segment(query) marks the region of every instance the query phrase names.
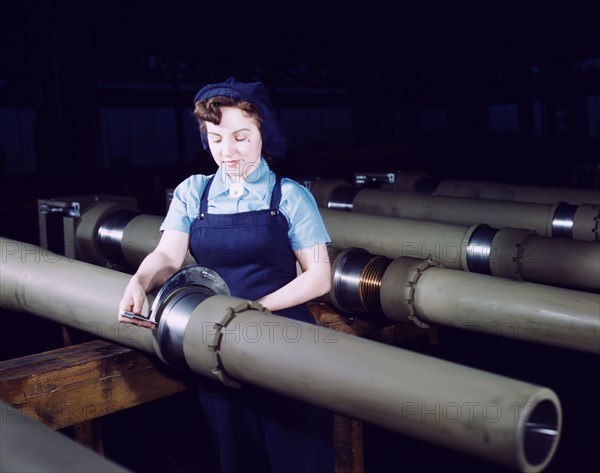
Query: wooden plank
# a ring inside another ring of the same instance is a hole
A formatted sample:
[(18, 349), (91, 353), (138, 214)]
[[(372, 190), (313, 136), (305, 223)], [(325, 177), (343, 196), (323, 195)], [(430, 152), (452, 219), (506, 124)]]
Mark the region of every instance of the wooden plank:
[(373, 330), (373, 324), (361, 318), (356, 318), (352, 319), (341, 315), (326, 304), (320, 303), (310, 302), (308, 306), (318, 325), (329, 328), (341, 332), (359, 336), (363, 336)]
[[(100, 455), (104, 455), (104, 439), (102, 433), (101, 418), (97, 418), (77, 423), (72, 426), (73, 437), (76, 442), (89, 448), (95, 451)], [(62, 325), (62, 330), (63, 346), (65, 347), (90, 341), (96, 339), (93, 335), (79, 331), (73, 328)]]
[(180, 392), (189, 389), (185, 377), (167, 368), (156, 357), (102, 340), (96, 340), (72, 346), (0, 362), (0, 398), (54, 429), (59, 429)]
[(360, 421), (335, 414), (334, 419), (334, 430), (335, 466), (335, 473), (364, 473), (363, 423)]

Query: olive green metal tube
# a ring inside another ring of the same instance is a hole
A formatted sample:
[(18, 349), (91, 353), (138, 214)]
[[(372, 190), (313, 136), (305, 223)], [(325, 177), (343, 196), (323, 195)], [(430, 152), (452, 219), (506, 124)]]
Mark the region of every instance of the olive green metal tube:
[(596, 242), (539, 236), (527, 230), (504, 228), (497, 231), (492, 241), (489, 258), (490, 275), (512, 279), (521, 279), (527, 281), (587, 291), (600, 292), (600, 245)]
[(103, 252), (102, 248), (107, 246), (112, 241), (121, 239), (122, 235), (118, 225), (105, 225), (108, 220), (130, 219), (140, 213), (135, 207), (111, 200), (98, 200), (90, 204), (86, 205), (81, 217), (77, 219), (75, 231), (75, 253), (77, 260), (91, 262), (105, 266), (109, 265), (118, 251)]
[[(320, 212), (333, 243), (340, 248), (362, 247), (371, 253), (392, 258), (407, 256), (424, 259), (430, 258), (448, 268), (482, 273), (512, 279), (520, 279), (541, 283), (585, 290), (600, 291), (600, 245), (594, 242), (544, 237), (527, 230), (505, 228), (498, 230), (490, 229), (488, 241), (478, 243), (474, 240), (480, 230), (480, 225), (465, 226), (338, 211), (321, 208)], [(481, 252), (486, 252), (485, 258), (481, 258)]]
[[(156, 248), (161, 237), (160, 226), (165, 217), (143, 214), (133, 218), (124, 228), (121, 249), (125, 259), (130, 267), (137, 268), (144, 258)], [(183, 265), (195, 264), (193, 257), (188, 253)]]
[(524, 472), (539, 472), (547, 466), (555, 452), (562, 427), (562, 410), (556, 394), (547, 388), (478, 370), (272, 314), (257, 304), (227, 295), (209, 295), (195, 283), (177, 293), (165, 294), (164, 303), (155, 308), (159, 324), (154, 333), (165, 333), (164, 324), (174, 322), (170, 330), (182, 332), (181, 345), (161, 345), (161, 340), (178, 341), (176, 336), (150, 337), (151, 331), (141, 328), (124, 336), (112, 328), (118, 302), (128, 276), (114, 271), (60, 257), (14, 240), (1, 239), (3, 275), (0, 285), (0, 307), (27, 311), (124, 344), (159, 354), (164, 362), (164, 355), (183, 353), (183, 364), (195, 373), (219, 379), (231, 386), (245, 383), (254, 384), (325, 408), (517, 469)]
[[(129, 281), (130, 275), (61, 256), (34, 245), (0, 237), (0, 259), (1, 263), (0, 296), (0, 308), (28, 312), (68, 326), (88, 332), (112, 341), (148, 352), (154, 352), (151, 331), (119, 323), (117, 321), (119, 303)], [(149, 309), (151, 302), (150, 295), (144, 305), (144, 312)]]
[(319, 206), (339, 210), (412, 219), (442, 222), (462, 225), (485, 224), (495, 228), (502, 228), (506, 227), (528, 229), (542, 236), (552, 236), (587, 241), (600, 241), (600, 205), (583, 205), (575, 206), (562, 202), (550, 204), (499, 201), (425, 195), (408, 192), (363, 188), (353, 188), (342, 180), (316, 180), (311, 185), (311, 190)]
[[(209, 376), (221, 371), (237, 382), (254, 384), (339, 413), (524, 471), (541, 471), (547, 464), (556, 444), (552, 432), (561, 425), (559, 401), (551, 390), (346, 334), (273, 315), (267, 311), (241, 305), (235, 317), (231, 315), (231, 297), (215, 296), (201, 303), (190, 318), (184, 337), (184, 350), (187, 362), (193, 371)], [(204, 348), (215, 332), (214, 327), (222, 327), (220, 335), (213, 343), (217, 347), (219, 364), (215, 370), (214, 356)]]
[(52, 429), (6, 403), (0, 400), (0, 421), (1, 425), (0, 444), (0, 472), (12, 473), (126, 473), (131, 471), (118, 465), (77, 443), (65, 435)]
[(524, 202), (545, 203), (551, 204), (560, 201), (565, 201), (573, 205), (586, 204), (600, 204), (600, 190), (559, 187), (533, 186), (516, 185), (486, 181), (450, 180), (442, 180), (436, 188), (434, 194), (440, 196), (448, 196)]
[(572, 238), (576, 240), (600, 242), (600, 205), (582, 204), (577, 207), (572, 220), (572, 226), (570, 230), (572, 234)]
[(509, 227), (530, 229), (541, 235), (550, 236), (552, 231), (551, 224), (555, 211), (554, 207), (544, 204), (510, 203), (450, 197), (438, 197), (421, 195), (409, 192), (400, 192), (371, 189), (363, 189), (356, 196), (352, 205), (352, 211), (357, 212), (413, 219), (426, 220), (466, 225), (471, 225), (475, 223), (484, 223), (496, 228)]
[(141, 214), (131, 219), (124, 228), (121, 243), (121, 250), (125, 260), (131, 268), (137, 268), (145, 257), (157, 247), (161, 236), (159, 229), (164, 217)]
[(509, 184), (490, 181), (460, 180), (449, 179), (441, 180), (435, 180), (429, 175), (420, 171), (410, 172), (397, 171), (395, 175), (394, 183), (382, 183), (380, 188), (387, 190), (420, 192), (440, 196), (462, 197), (495, 200), (542, 203), (553, 204), (560, 201), (564, 201), (574, 205), (589, 204), (600, 204), (600, 189), (586, 189), (567, 187), (557, 187)]
[(586, 352), (600, 354), (600, 295), (591, 293), (493, 277), (480, 274), (460, 272), (425, 263), (421, 260), (402, 257), (391, 262), (380, 279), (380, 302), (383, 313), (392, 320), (438, 324), (487, 333)]
[[(122, 208), (120, 203), (108, 201), (101, 201), (90, 213), (84, 212), (81, 221), (77, 222), (77, 248), (84, 250), (77, 253), (77, 259), (88, 262), (105, 266), (119, 265), (129, 268), (137, 268), (145, 257), (157, 247), (161, 236), (160, 227), (165, 217), (130, 212)], [(188, 253), (183, 265), (195, 263), (193, 257)]]
[[(482, 275), (470, 274), (459, 281), (456, 274), (440, 268), (431, 268), (422, 275), (415, 289), (415, 304), (417, 311), (425, 320), (451, 323), (457, 326), (470, 326), (474, 330), (492, 332), (497, 329), (502, 336), (502, 331), (519, 331), (518, 338), (560, 347), (600, 354), (600, 295), (539, 285), (532, 287), (533, 283), (518, 283), (502, 279), (491, 288), (488, 278)], [(438, 290), (438, 298), (429, 297), (433, 290)], [(472, 315), (473, 307), (477, 307), (477, 318)], [(478, 294), (478, 303), (474, 302), (473, 294)], [(450, 294), (455, 299), (449, 300)]]
[[(430, 258), (449, 268), (494, 275), (502, 277), (595, 291), (600, 291), (600, 246), (593, 242), (539, 236), (528, 230), (505, 228), (498, 230), (490, 229), (484, 243), (479, 238), (483, 225), (464, 226), (430, 221), (405, 219), (386, 216), (336, 211), (320, 207), (320, 212), (333, 242), (340, 248), (361, 247), (372, 253), (392, 258), (407, 256), (424, 259)], [(118, 245), (118, 249), (104, 250), (105, 240), (90, 236), (90, 232), (80, 232), (77, 246), (87, 248), (88, 262), (103, 264), (110, 258), (109, 253), (116, 257), (115, 264), (121, 263), (128, 268), (137, 268), (145, 256), (154, 250), (160, 238), (160, 226), (164, 217), (144, 214), (123, 214), (117, 206), (113, 214), (103, 212), (94, 220), (84, 213), (86, 225), (97, 229), (97, 233), (118, 235), (109, 241), (112, 246)], [(195, 264), (193, 257), (189, 253), (183, 265)], [(97, 245), (93, 252), (91, 242)], [(93, 258), (96, 254), (105, 256)]]
[[(563, 286), (599, 290), (600, 267), (597, 263), (600, 255), (600, 247), (596, 243), (543, 237), (522, 230), (502, 229), (495, 234), (485, 261), (489, 268), (488, 274), (515, 279), (522, 279)], [(335, 243), (341, 247), (360, 246), (371, 252), (392, 258), (406, 255), (409, 250), (412, 256), (419, 258), (430, 258), (452, 268), (460, 268), (472, 271), (478, 270), (468, 260), (467, 243), (473, 232), (473, 227), (446, 226), (450, 237), (436, 245), (434, 233), (444, 234), (444, 224), (396, 219), (379, 216), (363, 215), (322, 209), (324, 219)], [(158, 235), (158, 229), (162, 220), (160, 217), (139, 215), (132, 218), (124, 227), (123, 254), (131, 250), (136, 259), (130, 259), (134, 263), (140, 260), (155, 247), (155, 241), (145, 235)], [(526, 311), (538, 314), (549, 313), (539, 297), (539, 285), (519, 287), (522, 292), (530, 292)], [(486, 302), (482, 299), (478, 307), (471, 311), (477, 318), (486, 318)], [(501, 292), (503, 283), (499, 280), (488, 280), (485, 284)], [(385, 314), (393, 320), (396, 315), (393, 311)], [(447, 303), (453, 300), (454, 295), (449, 293)], [(557, 307), (565, 306), (561, 301), (556, 300)], [(551, 292), (549, 296), (552, 301), (557, 292)], [(591, 295), (580, 294), (582, 300)], [(579, 349), (588, 349), (584, 343)], [(573, 329), (580, 331), (579, 325)], [(553, 338), (549, 343), (555, 344)], [(439, 251), (431, 251), (437, 247)]]
[(465, 269), (465, 263), (463, 259), (463, 251), (467, 246), (472, 229), (464, 226), (447, 224), (436, 222), (418, 221), (374, 215), (345, 212), (321, 208), (320, 213), (333, 243), (340, 248), (359, 247), (364, 248), (372, 253), (393, 258), (404, 256), (411, 256), (417, 258), (431, 258), (450, 268), (459, 269)]

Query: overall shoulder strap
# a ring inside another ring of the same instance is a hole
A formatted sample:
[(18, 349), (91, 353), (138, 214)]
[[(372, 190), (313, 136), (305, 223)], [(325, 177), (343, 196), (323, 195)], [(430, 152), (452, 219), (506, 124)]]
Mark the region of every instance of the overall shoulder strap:
[(281, 176), (276, 174), (276, 181), (272, 193), (270, 205), (270, 210), (278, 210), (280, 205), (282, 195), (281, 188)]
[(214, 179), (214, 175), (208, 179), (208, 180), (206, 184), (200, 200), (200, 206), (199, 213), (201, 214), (205, 214), (207, 213), (208, 203), (208, 196), (209, 190)]

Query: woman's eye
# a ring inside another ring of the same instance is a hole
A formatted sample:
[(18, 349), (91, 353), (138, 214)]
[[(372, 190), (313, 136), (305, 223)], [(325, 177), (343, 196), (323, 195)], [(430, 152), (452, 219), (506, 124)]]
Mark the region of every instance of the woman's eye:
[(236, 136), (235, 139), (236, 141), (241, 142), (245, 141), (249, 138), (245, 136)]

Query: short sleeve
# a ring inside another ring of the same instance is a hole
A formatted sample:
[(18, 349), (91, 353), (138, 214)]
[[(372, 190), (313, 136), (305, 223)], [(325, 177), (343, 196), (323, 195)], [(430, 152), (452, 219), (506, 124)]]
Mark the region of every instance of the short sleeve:
[(330, 238), (325, 226), (314, 197), (307, 188), (296, 182), (285, 177), (282, 181), (282, 200), (280, 206), (281, 211), (286, 217), (290, 226), (288, 232), (292, 250), (296, 251), (312, 247), (316, 244), (324, 244), (332, 242)]
[(198, 215), (199, 211), (200, 198), (207, 182), (208, 178), (203, 175), (194, 175), (183, 181), (175, 188), (171, 202), (166, 216), (160, 228), (161, 233), (165, 230), (173, 230), (190, 233), (193, 220)]

